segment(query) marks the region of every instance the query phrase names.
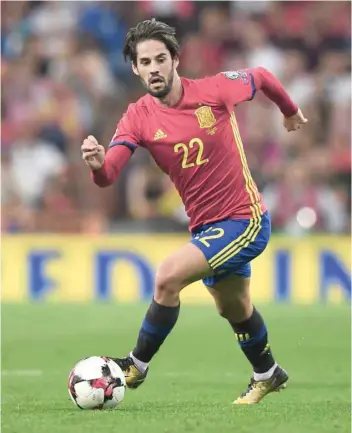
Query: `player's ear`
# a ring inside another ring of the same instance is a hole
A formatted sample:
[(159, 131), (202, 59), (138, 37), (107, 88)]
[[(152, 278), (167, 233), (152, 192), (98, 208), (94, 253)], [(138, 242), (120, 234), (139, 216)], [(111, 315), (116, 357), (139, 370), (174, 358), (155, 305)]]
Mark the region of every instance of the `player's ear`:
[(179, 58), (177, 57), (176, 56), (173, 60), (174, 66), (176, 70), (179, 64)]
[(139, 76), (138, 68), (137, 67), (134, 63), (135, 62), (131, 62), (132, 66), (133, 73), (138, 76)]

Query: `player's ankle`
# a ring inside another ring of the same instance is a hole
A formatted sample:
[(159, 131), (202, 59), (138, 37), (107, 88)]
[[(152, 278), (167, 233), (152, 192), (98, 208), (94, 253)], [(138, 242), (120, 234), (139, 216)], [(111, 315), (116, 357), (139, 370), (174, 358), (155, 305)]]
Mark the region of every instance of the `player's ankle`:
[(148, 362), (144, 362), (138, 359), (134, 356), (132, 352), (130, 352), (129, 356), (131, 357), (134, 363), (134, 364), (137, 368), (142, 374), (145, 372), (148, 367), (149, 363)]
[(254, 372), (253, 375), (254, 380), (256, 381), (260, 381), (269, 380), (272, 376), (277, 366), (278, 366), (276, 362), (275, 362), (273, 366), (268, 370), (267, 371), (262, 373), (258, 373)]

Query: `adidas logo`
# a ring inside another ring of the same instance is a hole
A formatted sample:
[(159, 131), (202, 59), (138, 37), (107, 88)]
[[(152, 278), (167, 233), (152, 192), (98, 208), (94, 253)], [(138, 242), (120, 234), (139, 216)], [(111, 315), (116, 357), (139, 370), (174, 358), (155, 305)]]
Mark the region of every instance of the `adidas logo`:
[(167, 133), (166, 135), (160, 128), (159, 131), (158, 129), (154, 136), (154, 140), (157, 140), (162, 139), (167, 137)]

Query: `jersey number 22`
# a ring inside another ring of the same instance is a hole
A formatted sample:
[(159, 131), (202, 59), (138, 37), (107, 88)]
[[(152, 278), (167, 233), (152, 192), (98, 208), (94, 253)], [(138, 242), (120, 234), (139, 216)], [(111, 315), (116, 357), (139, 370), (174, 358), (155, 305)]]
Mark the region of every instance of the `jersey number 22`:
[[(203, 143), (201, 139), (197, 138), (192, 138), (194, 139), (191, 139), (188, 145), (181, 143), (175, 144), (174, 148), (174, 152), (177, 153), (180, 151), (183, 151), (182, 169), (183, 168), (188, 168), (192, 167), (196, 165), (200, 166), (208, 162), (208, 158), (203, 159), (204, 144)], [(195, 162), (189, 160), (189, 149), (193, 148), (195, 144), (198, 145), (198, 152), (196, 157)]]

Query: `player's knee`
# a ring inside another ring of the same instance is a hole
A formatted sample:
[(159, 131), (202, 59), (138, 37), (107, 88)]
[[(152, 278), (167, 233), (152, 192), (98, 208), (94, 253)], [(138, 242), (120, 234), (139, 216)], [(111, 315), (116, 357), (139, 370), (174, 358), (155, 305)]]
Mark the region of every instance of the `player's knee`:
[(236, 322), (240, 322), (244, 320), (249, 317), (252, 308), (251, 303), (249, 298), (245, 297), (239, 297), (241, 298), (229, 300), (221, 302), (217, 302), (217, 309), (220, 316), (227, 320)]
[(218, 312), (221, 317), (225, 319), (231, 319), (234, 311), (232, 310), (234, 310), (232, 305), (217, 305)]
[(156, 273), (155, 288), (157, 293), (168, 294), (175, 294), (179, 293), (182, 287), (174, 266), (171, 266), (164, 264), (159, 267)]

